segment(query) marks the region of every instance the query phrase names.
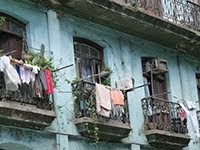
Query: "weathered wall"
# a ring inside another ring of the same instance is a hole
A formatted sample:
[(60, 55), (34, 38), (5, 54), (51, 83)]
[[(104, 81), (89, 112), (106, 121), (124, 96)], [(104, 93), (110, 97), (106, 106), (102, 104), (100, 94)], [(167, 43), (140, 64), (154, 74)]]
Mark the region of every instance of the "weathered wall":
[(55, 136), (54, 134), (42, 133), (31, 131), (19, 129), (3, 127), (0, 127), (0, 148), (8, 150), (55, 150), (56, 148), (56, 141)]
[[(1, 0), (0, 3), (0, 12), (7, 14), (25, 23), (26, 27), (28, 43), (29, 48), (37, 50), (40, 49), (41, 44), (44, 44), (46, 49), (46, 53), (49, 54), (49, 41), (47, 21), (47, 15), (45, 11), (38, 8), (30, 3), (31, 4), (20, 3), (16, 1), (6, 0)], [(38, 132), (33, 131), (18, 129), (2, 127), (0, 127), (0, 148), (2, 148), (8, 150), (55, 150), (56, 148), (56, 135), (54, 134), (50, 134), (46, 132), (36, 133)], [(55, 128), (52, 127), (51, 130), (55, 131)]]
[[(133, 77), (135, 80), (135, 86), (142, 85), (143, 81), (141, 61), (141, 57), (146, 56), (151, 56), (164, 58), (168, 61), (169, 73), (169, 84), (168, 88), (171, 92), (170, 96), (172, 101), (191, 100), (197, 101), (197, 94), (195, 80), (195, 66), (190, 59), (185, 59), (185, 56), (173, 53), (173, 50), (163, 47), (154, 43), (148, 42), (139, 38), (131, 36), (76, 18), (66, 14), (58, 18), (56, 13), (53, 11), (46, 11), (38, 8), (30, 3), (28, 5), (9, 0), (2, 0), (0, 3), (0, 11), (11, 15), (17, 18), (27, 24), (27, 35), (29, 48), (40, 49), (41, 44), (45, 45), (47, 52), (52, 50), (55, 60), (55, 64), (59, 64), (58, 62), (62, 57), (62, 63), (60, 67), (74, 63), (73, 36), (83, 37), (92, 41), (104, 47), (104, 53), (105, 65), (109, 67), (112, 71), (111, 78), (111, 84), (114, 86), (117, 80), (127, 77)], [(71, 91), (71, 85), (66, 83), (64, 79), (73, 80), (75, 77), (75, 66), (59, 71), (60, 77), (54, 96), (55, 100), (55, 107), (57, 118), (51, 127), (46, 131), (57, 133), (57, 136), (39, 133), (29, 132), (23, 131), (24, 136), (22, 139), (18, 140), (12, 137), (8, 128), (2, 128), (3, 134), (1, 143), (16, 143), (24, 145), (31, 149), (36, 150), (42, 147), (48, 149), (52, 149), (67, 150), (92, 150), (97, 148), (84, 138), (80, 137), (74, 124), (73, 99)], [(143, 133), (143, 123), (144, 119), (142, 113), (141, 100), (144, 96), (144, 92), (143, 88), (128, 93), (128, 99), (130, 115), (130, 119), (132, 130), (128, 138), (122, 140), (123, 144), (101, 142), (98, 148), (101, 150), (114, 149), (126, 150), (130, 149), (139, 150), (141, 145), (147, 145), (147, 140)], [(191, 140), (189, 150), (197, 150), (200, 146), (200, 142), (195, 143)], [(28, 137), (32, 134), (34, 134), (32, 139)]]
[[(174, 102), (185, 100), (192, 100), (197, 101), (197, 95), (195, 75), (195, 65), (188, 56), (187, 60), (182, 54), (173, 53), (175, 51), (159, 45), (131, 36), (126, 35), (107, 28), (102, 27), (89, 22), (66, 15), (60, 19), (60, 23), (57, 24), (60, 29), (60, 41), (62, 44), (62, 49), (56, 52), (57, 58), (62, 57), (64, 61), (65, 65), (72, 63), (74, 64), (73, 45), (73, 37), (76, 36), (88, 39), (104, 47), (104, 57), (105, 65), (109, 67), (112, 71), (111, 78), (111, 82), (114, 87), (115, 81), (127, 77), (134, 77), (136, 86), (143, 84), (142, 68), (141, 63), (141, 57), (145, 56), (160, 57), (168, 61), (169, 73), (169, 81), (168, 88), (171, 93), (169, 96)], [(144, 96), (144, 90), (141, 88), (129, 93), (128, 98), (129, 106), (132, 131), (129, 137), (123, 140), (124, 143), (132, 143), (132, 149), (140, 149), (137, 144), (147, 145), (147, 141), (143, 133), (143, 117), (141, 105), (141, 100)], [(62, 122), (67, 125), (61, 131), (68, 133), (66, 134), (78, 135), (77, 131), (73, 123), (74, 118), (73, 111), (73, 103), (72, 94), (69, 92), (71, 89), (70, 85), (65, 85), (61, 84), (60, 86), (65, 88), (62, 92), (58, 90), (56, 95), (59, 100), (60, 105), (65, 105), (65, 108), (62, 109), (63, 113)], [(90, 147), (84, 139), (79, 141), (69, 138), (69, 148), (72, 144), (74, 149), (79, 149), (81, 144), (81, 149), (89, 149)], [(67, 79), (72, 80), (75, 78), (75, 66), (65, 70)], [(193, 144), (192, 140), (189, 149), (194, 149), (200, 145), (198, 144)], [(111, 144), (111, 149), (115, 149), (116, 144)], [(107, 146), (107, 143), (102, 143), (102, 147)], [(125, 149), (128, 147), (122, 147), (119, 149)], [(66, 117), (65, 114), (69, 114)], [(64, 99), (61, 98), (63, 95)]]

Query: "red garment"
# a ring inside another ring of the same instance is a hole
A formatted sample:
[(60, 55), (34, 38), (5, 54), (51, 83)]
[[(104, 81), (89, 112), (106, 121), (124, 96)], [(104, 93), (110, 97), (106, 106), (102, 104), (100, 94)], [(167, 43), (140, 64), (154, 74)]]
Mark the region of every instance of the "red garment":
[(183, 109), (182, 110), (178, 112), (178, 115), (180, 118), (182, 122), (186, 117), (187, 114), (186, 113)]
[(47, 91), (46, 89), (45, 94), (53, 94), (54, 92), (54, 87), (52, 78), (51, 73), (51, 71), (47, 69), (44, 70), (46, 79), (47, 87)]
[(123, 91), (113, 90), (115, 91), (110, 91), (110, 95), (111, 101), (112, 101), (114, 105), (119, 105), (124, 106), (124, 96), (122, 92)]

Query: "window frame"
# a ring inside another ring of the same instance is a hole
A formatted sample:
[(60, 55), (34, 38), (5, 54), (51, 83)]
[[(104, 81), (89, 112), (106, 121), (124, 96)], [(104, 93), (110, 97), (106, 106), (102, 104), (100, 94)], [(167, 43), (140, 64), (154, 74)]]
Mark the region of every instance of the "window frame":
[(26, 35), (26, 24), (25, 24), (17, 19), (13, 17), (3, 13), (0, 13), (1, 18), (2, 17), (5, 17), (5, 21), (0, 27), (0, 36), (1, 40), (0, 49), (2, 49), (6, 51), (2, 54), (7, 53), (5, 54), (10, 53), (10, 54), (13, 58), (20, 59), (22, 58), (22, 53), (27, 50)]
[[(84, 60), (83, 59), (87, 61), (91, 61), (90, 64), (91, 74), (86, 76), (90, 76), (91, 80), (88, 82), (92, 82), (92, 83), (96, 82), (101, 83), (101, 78), (100, 74), (104, 65), (103, 49), (104, 48), (97, 44), (96, 43), (84, 38), (74, 37), (73, 40), (74, 49), (74, 53), (76, 69), (76, 73), (77, 77), (81, 79), (84, 78), (88, 79), (87, 77), (83, 77), (81, 73), (81, 65), (83, 65), (83, 64), (79, 62)], [(86, 46), (84, 47), (87, 48), (88, 54), (84, 54), (81, 49), (82, 46)], [(97, 57), (91, 55), (91, 51), (93, 51), (93, 50), (97, 51), (99, 56)], [(77, 46), (79, 46), (78, 49), (77, 48), (76, 50)], [(78, 50), (79, 49), (81, 50)], [(78, 51), (80, 52), (77, 52)], [(94, 76), (95, 75), (97, 76)]]
[[(158, 61), (159, 59), (160, 58), (152, 57), (142, 57), (141, 59), (142, 69), (143, 77), (146, 78), (148, 83), (150, 83), (150, 85), (148, 85), (149, 91), (150, 96), (156, 97), (160, 99), (167, 100), (169, 100), (168, 93), (168, 79), (167, 75), (168, 71), (168, 67), (166, 70), (162, 70), (159, 74), (159, 71), (153, 69), (153, 61), (157, 59)], [(147, 65), (149, 61), (149, 66), (147, 66)], [(144, 68), (147, 67), (149, 68)], [(166, 64), (167, 66), (167, 63)]]

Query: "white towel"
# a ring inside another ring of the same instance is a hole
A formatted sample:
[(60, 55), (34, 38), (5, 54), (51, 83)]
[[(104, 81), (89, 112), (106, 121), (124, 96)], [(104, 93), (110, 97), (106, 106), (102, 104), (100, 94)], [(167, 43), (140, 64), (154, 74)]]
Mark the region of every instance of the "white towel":
[(110, 94), (110, 90), (109, 90), (104, 86), (100, 84), (97, 83), (95, 84), (96, 88), (96, 110), (98, 114), (108, 118), (110, 117), (111, 107)]
[(21, 84), (21, 81), (18, 74), (16, 70), (13, 66), (14, 65), (10, 64), (10, 58), (7, 56), (4, 56), (0, 57), (0, 72), (1, 70), (4, 74), (4, 77), (6, 86), (6, 90), (14, 91), (18, 90), (18, 84)]

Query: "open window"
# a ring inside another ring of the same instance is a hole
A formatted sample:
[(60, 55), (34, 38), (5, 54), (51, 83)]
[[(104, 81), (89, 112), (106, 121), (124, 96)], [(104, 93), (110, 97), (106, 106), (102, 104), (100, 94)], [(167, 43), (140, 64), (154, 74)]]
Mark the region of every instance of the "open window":
[(143, 57), (142, 60), (142, 65), (144, 81), (145, 84), (149, 84), (145, 91), (145, 95), (146, 97), (153, 96), (163, 99), (167, 100), (168, 99), (167, 94), (167, 78), (166, 73), (168, 72), (167, 61), (159, 58), (149, 57)]
[(18, 20), (10, 16), (6, 15), (2, 13), (0, 13), (0, 16), (5, 19), (2, 20), (4, 20), (0, 26), (0, 50), (3, 50), (3, 54), (11, 52), (15, 50), (16, 50), (16, 52), (11, 54), (13, 58), (20, 59), (21, 59), (22, 54), (22, 50), (24, 50), (24, 45), (23, 43), (25, 42), (23, 38), (25, 33), (25, 24), (24, 24)]
[(97, 44), (91, 41), (81, 38), (74, 38), (74, 47), (75, 57), (76, 69), (77, 77), (84, 80), (84, 81), (91, 82), (96, 82), (101, 83), (101, 76), (97, 74), (99, 74), (101, 73), (103, 65), (103, 48)]

